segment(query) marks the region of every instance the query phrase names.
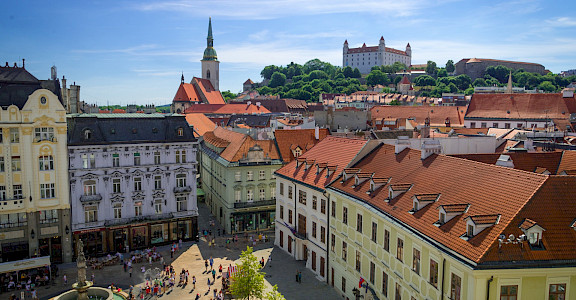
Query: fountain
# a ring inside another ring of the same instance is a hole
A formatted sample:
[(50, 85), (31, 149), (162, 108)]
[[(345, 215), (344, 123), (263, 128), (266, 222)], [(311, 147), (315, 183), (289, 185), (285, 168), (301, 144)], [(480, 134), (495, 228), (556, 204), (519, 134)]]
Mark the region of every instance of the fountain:
[(93, 286), (93, 282), (86, 280), (86, 260), (83, 251), (83, 244), (82, 240), (78, 240), (78, 255), (77, 262), (78, 274), (78, 278), (77, 282), (72, 285), (73, 289), (58, 296), (52, 299), (55, 300), (96, 300), (94, 299), (103, 300), (111, 300), (115, 299), (113, 292), (108, 289)]

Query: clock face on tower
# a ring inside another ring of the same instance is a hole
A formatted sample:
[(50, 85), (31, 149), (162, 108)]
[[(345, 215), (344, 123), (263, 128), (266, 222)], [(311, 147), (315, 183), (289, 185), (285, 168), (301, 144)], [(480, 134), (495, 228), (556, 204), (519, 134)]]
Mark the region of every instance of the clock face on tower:
[(40, 99), (41, 104), (46, 104), (47, 100), (46, 97), (42, 96)]

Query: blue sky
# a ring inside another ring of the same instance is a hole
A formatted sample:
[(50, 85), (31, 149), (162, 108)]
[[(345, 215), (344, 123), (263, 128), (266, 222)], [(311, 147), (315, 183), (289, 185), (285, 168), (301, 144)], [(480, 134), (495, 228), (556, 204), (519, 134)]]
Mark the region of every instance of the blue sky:
[(194, 76), (200, 76), (200, 60), (206, 45), (208, 17), (212, 16), (215, 48), (220, 62), (220, 89), (239, 92), (245, 79), (260, 81), (260, 71), (268, 64), (284, 65), (294, 62), (302, 64), (311, 59), (316, 58), (341, 66), (342, 44), (347, 39), (351, 47), (377, 44), (380, 36), (384, 36), (388, 47), (403, 49), (407, 43), (411, 44), (414, 64), (432, 60), (442, 67), (448, 59), (456, 61), (466, 57), (506, 59), (540, 63), (555, 73), (576, 67), (576, 22), (574, 1), (524, 0), (499, 1), (439, 0), (359, 0), (351, 1), (329, 0), (190, 0), (108, 1), (104, 0), (58, 1), (4, 0), (0, 2), (0, 62), (21, 63), (21, 58), (26, 58), (26, 68), (39, 79), (50, 77), (50, 66), (57, 65), (59, 76), (81, 85), (81, 99), (91, 103), (104, 104), (165, 104), (171, 102), (179, 84), (182, 71), (187, 82)]

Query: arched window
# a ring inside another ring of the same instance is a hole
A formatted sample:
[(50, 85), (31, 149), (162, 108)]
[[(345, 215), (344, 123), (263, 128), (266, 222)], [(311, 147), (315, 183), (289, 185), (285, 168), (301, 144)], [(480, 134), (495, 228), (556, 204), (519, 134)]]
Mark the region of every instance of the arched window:
[(181, 137), (182, 136), (184, 135), (184, 131), (182, 127), (179, 127), (177, 130), (177, 135)]
[(206, 74), (206, 78), (209, 79), (210, 79), (210, 70), (207, 70)]
[(91, 139), (92, 135), (92, 131), (89, 129), (85, 129), (84, 132), (84, 139), (87, 140)]

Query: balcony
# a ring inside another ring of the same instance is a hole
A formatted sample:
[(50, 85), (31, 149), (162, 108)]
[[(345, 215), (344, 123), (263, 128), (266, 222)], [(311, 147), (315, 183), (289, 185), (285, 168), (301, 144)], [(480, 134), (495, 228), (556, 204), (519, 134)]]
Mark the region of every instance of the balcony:
[(234, 203), (234, 208), (236, 209), (245, 208), (249, 208), (263, 206), (273, 206), (276, 204), (276, 200), (272, 199), (273, 200), (265, 200), (249, 202), (238, 202)]
[(295, 237), (301, 240), (306, 240), (310, 239), (308, 237), (308, 233), (305, 232), (295, 231), (293, 233)]
[(13, 198), (15, 199), (10, 199), (0, 200), (0, 211), (7, 211), (23, 209), (25, 206), (24, 199), (20, 198)]
[(43, 137), (36, 136), (34, 139), (34, 143), (38, 143), (44, 141), (57, 142), (57, 140), (55, 136), (41, 136)]
[(174, 187), (173, 192), (176, 193), (190, 193), (192, 190), (193, 189), (189, 186), (185, 186), (181, 187)]
[(173, 213), (165, 213), (161, 214), (156, 214), (152, 215), (140, 216), (126, 218), (114, 219), (106, 220), (104, 223), (105, 226), (111, 226), (128, 224), (133, 223), (138, 223), (142, 222), (158, 220), (169, 219), (173, 218)]
[(83, 202), (93, 202), (100, 201), (102, 200), (102, 196), (99, 194), (95, 194), (91, 195), (84, 195), (80, 196), (80, 201)]
[(95, 222), (90, 222), (82, 223), (72, 224), (72, 229), (73, 231), (84, 230), (95, 228), (103, 227), (105, 222), (106, 221), (93, 221)]

